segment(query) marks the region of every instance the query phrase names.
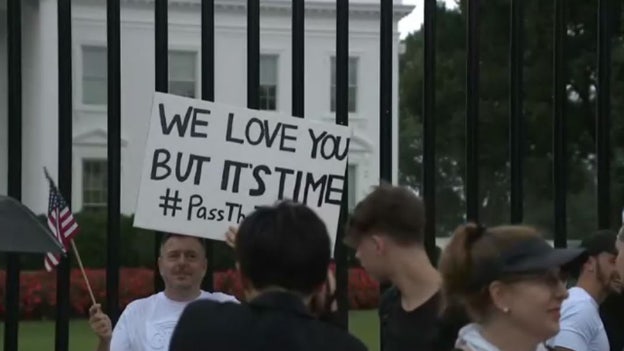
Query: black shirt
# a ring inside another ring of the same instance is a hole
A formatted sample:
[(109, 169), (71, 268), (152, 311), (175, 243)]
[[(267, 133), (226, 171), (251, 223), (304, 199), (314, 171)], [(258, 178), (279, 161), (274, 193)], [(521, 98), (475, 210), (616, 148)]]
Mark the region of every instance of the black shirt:
[(333, 325), (316, 320), (308, 311), (301, 298), (286, 292), (267, 292), (247, 303), (223, 303), (207, 300), (200, 300), (190, 303), (183, 312), (173, 333), (170, 344), (170, 351), (198, 351), (202, 350), (219, 351), (273, 351), (278, 350), (301, 351), (367, 351), (366, 346), (353, 336)]
[(468, 323), (467, 315), (460, 308), (452, 307), (442, 309), (442, 297), (440, 292), (436, 293), (422, 305), (411, 311), (405, 311), (401, 304), (401, 294), (395, 286), (385, 292), (381, 299), (379, 311), (380, 315), (382, 351), (442, 351), (453, 350), (454, 343), (460, 328)]
[(600, 315), (603, 322), (606, 333), (608, 337), (611, 350), (619, 351), (624, 349), (624, 295), (620, 294), (610, 294), (600, 306)]

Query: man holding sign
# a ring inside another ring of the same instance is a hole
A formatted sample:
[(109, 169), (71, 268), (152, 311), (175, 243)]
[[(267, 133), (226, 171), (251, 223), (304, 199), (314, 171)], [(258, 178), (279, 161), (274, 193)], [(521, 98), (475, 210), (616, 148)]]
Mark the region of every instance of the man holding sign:
[(148, 351), (167, 350), (171, 334), (184, 308), (188, 303), (200, 299), (205, 299), (221, 303), (228, 302), (239, 302), (232, 296), (221, 293), (212, 293), (201, 290), (201, 283), (207, 269), (207, 261), (203, 244), (201, 238), (171, 234), (164, 237), (161, 246), (160, 256), (158, 260), (159, 270), (165, 285), (165, 290), (145, 298), (133, 301), (126, 307), (113, 331), (109, 317), (102, 312), (99, 305), (93, 306), (90, 310), (90, 326), (99, 337), (98, 351)]

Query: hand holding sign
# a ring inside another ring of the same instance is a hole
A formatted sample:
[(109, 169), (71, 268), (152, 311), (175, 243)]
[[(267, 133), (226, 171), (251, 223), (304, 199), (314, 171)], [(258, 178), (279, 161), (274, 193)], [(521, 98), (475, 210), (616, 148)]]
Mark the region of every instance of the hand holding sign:
[(233, 226), (230, 226), (228, 229), (227, 233), (226, 231), (226, 244), (232, 248), (235, 248), (236, 238), (237, 232), (237, 228)]
[(324, 219), (334, 243), (340, 207), (343, 196), (346, 165), (351, 133), (348, 127), (296, 118), (160, 93), (155, 93), (134, 226), (169, 232), (174, 232), (220, 240), (229, 226), (236, 225), (257, 206), (271, 204), (280, 199), (288, 199), (306, 204)]

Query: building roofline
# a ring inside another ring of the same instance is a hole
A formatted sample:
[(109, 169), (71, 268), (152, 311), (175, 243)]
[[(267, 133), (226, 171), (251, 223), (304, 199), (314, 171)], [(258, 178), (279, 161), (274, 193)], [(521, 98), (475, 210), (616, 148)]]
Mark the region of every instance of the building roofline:
[[(334, 1), (322, 0), (305, 1), (305, 11), (309, 13), (328, 13), (336, 13), (336, 7)], [(375, 15), (380, 13), (380, 7), (378, 3), (360, 2), (351, 2), (349, 5), (349, 13), (356, 15)], [(291, 2), (286, 0), (263, 0), (260, 5), (260, 11), (277, 11), (290, 13), (291, 7)], [(215, 10), (236, 11), (244, 12), (246, 9), (246, 0), (215, 0)], [(196, 10), (201, 7), (201, 0), (170, 0), (169, 6), (173, 8), (186, 8)], [(414, 5), (398, 4), (394, 4), (394, 16), (397, 21), (410, 13), (415, 7)], [(154, 6), (154, 0), (121, 0), (122, 4), (133, 5), (145, 5)], [(78, 0), (77, 3), (90, 4), (101, 4), (101, 0)]]

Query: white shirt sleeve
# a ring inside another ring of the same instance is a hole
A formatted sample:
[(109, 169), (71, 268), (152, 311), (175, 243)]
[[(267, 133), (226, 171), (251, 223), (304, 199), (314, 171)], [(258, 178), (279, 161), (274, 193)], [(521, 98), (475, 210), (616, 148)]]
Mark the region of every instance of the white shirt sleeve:
[(557, 347), (561, 347), (577, 351), (588, 351), (595, 332), (594, 315), (593, 306), (581, 303), (576, 303), (567, 305), (567, 311), (563, 311), (560, 321), (560, 332), (554, 338), (551, 344)]
[(112, 335), (110, 346), (110, 351), (133, 351), (130, 336), (131, 332), (129, 329), (128, 320), (127, 322), (129, 311), (128, 305), (125, 310), (121, 314), (119, 319), (113, 330)]

